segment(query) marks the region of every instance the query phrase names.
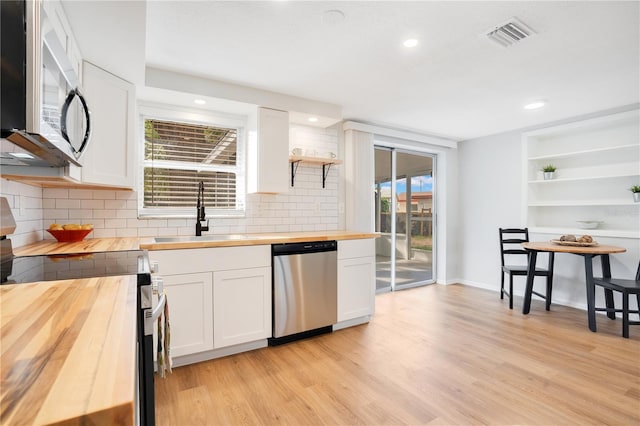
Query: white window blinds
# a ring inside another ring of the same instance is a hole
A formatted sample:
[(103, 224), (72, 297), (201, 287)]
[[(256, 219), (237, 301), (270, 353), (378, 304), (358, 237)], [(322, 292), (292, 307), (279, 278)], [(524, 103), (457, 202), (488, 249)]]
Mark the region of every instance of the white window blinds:
[(144, 131), (143, 190), (142, 215), (195, 216), (198, 185), (200, 181), (204, 182), (206, 211), (208, 216), (233, 215), (244, 211), (244, 191), (240, 190), (244, 181), (239, 153), (238, 128), (202, 125), (146, 118), (144, 122)]

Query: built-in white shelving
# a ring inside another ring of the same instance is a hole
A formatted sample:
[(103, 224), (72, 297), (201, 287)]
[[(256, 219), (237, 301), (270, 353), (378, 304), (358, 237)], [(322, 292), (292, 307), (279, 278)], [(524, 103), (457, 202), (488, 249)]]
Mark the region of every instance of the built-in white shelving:
[(542, 160), (557, 159), (567, 157), (575, 157), (585, 155), (598, 154), (602, 153), (620, 151), (627, 150), (632, 151), (640, 149), (640, 145), (636, 144), (626, 144), (617, 146), (607, 147), (593, 149), (581, 150), (570, 152), (559, 153), (559, 154), (544, 155), (533, 157), (531, 157), (527, 160), (532, 161)]
[[(592, 235), (627, 238), (640, 238), (640, 203), (634, 203), (629, 187), (640, 184), (640, 110), (634, 110), (621, 113), (538, 130), (523, 134), (523, 178), (524, 186), (523, 209), (527, 226), (534, 232), (554, 234), (571, 233), (588, 233)], [(598, 229), (582, 229), (577, 227), (576, 220), (597, 220), (603, 222)], [(550, 163), (557, 168), (554, 179), (544, 181), (541, 169)]]
[(554, 238), (559, 235), (568, 234), (578, 235), (576, 236), (587, 234), (596, 237), (600, 236), (605, 237), (632, 238), (640, 238), (640, 232), (636, 232), (627, 230), (605, 229), (586, 229), (580, 228), (558, 227), (555, 228), (551, 227), (530, 227), (529, 229), (530, 233), (547, 234), (554, 236)]
[(636, 177), (639, 175), (636, 173), (613, 173), (609, 175), (597, 175), (585, 176), (569, 178), (558, 178), (547, 180), (541, 179), (531, 180), (527, 183), (532, 184), (548, 184), (553, 185), (558, 183), (574, 181), (580, 181), (597, 180), (618, 178), (629, 177)]

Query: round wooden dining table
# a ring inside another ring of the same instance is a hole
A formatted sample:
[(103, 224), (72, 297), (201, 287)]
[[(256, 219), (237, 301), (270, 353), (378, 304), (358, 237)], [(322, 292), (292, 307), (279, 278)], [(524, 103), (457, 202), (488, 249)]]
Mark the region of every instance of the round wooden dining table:
[[(609, 254), (620, 253), (626, 252), (626, 248), (617, 246), (605, 245), (578, 246), (576, 245), (562, 245), (550, 241), (548, 242), (526, 242), (521, 244), (524, 249), (528, 251), (529, 255), (527, 278), (522, 313), (529, 314), (533, 289), (534, 274), (537, 257), (538, 252), (565, 253), (569, 253), (583, 256), (585, 265), (585, 278), (587, 302), (588, 322), (589, 329), (594, 332), (596, 331), (595, 303), (595, 285), (593, 279), (593, 258), (597, 256), (601, 257), (602, 273), (604, 278), (611, 278)], [(613, 295), (610, 290), (605, 292), (605, 301), (608, 308), (614, 308)], [(609, 312), (607, 317), (615, 319), (615, 312)]]

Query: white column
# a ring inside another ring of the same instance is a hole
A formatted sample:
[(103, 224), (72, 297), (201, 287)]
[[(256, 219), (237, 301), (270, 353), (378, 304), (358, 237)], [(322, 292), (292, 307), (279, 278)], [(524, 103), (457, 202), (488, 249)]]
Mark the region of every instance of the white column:
[(345, 229), (352, 231), (371, 232), (375, 231), (374, 208), (374, 153), (373, 134), (354, 130), (345, 130), (345, 159), (344, 163), (345, 179)]

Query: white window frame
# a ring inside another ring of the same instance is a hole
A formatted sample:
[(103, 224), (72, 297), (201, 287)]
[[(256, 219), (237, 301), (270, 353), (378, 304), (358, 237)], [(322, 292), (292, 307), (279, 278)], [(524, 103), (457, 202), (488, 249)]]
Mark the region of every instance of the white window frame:
[[(144, 170), (150, 161), (144, 159), (145, 131), (145, 120), (151, 119), (193, 124), (197, 125), (237, 129), (237, 154), (235, 167), (221, 165), (217, 166), (207, 166), (216, 171), (225, 171), (236, 170), (236, 209), (220, 209), (206, 208), (206, 214), (207, 218), (232, 217), (244, 217), (246, 213), (246, 145), (248, 117), (218, 112), (186, 108), (178, 106), (141, 102), (138, 105), (139, 118), (138, 129), (138, 152), (139, 156), (138, 173), (138, 218), (196, 218), (196, 212), (195, 208), (144, 207)], [(181, 166), (172, 164), (172, 168)], [(207, 206), (207, 201), (205, 197), (205, 206)], [(194, 198), (198, 195), (194, 192)]]

